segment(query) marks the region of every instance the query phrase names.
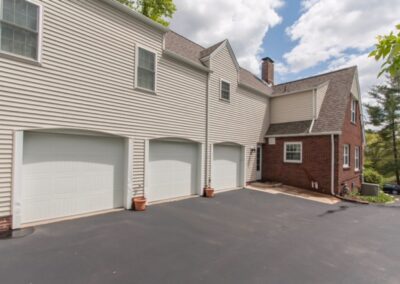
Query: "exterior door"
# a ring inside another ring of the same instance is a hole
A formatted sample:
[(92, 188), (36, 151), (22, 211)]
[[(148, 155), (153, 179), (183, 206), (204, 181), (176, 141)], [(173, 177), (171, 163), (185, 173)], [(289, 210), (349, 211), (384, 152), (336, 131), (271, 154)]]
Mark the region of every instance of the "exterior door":
[(257, 180), (261, 180), (262, 178), (262, 145), (258, 145), (257, 147), (256, 156), (256, 178)]

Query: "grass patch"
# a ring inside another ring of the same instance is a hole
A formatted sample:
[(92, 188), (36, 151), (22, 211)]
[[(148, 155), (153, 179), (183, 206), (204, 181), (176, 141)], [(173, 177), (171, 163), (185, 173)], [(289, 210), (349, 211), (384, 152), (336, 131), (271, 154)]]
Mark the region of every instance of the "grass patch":
[(396, 199), (394, 197), (385, 193), (381, 190), (380, 190), (377, 196), (364, 196), (360, 195), (360, 193), (355, 191), (348, 195), (349, 198), (365, 201), (372, 203), (385, 203), (392, 202)]

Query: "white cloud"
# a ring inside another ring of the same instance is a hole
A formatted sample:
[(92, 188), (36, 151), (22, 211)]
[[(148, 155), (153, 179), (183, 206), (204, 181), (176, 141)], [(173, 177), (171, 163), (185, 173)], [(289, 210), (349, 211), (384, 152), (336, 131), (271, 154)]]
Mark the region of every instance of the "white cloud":
[(339, 59), (347, 54), (364, 52), (374, 44), (377, 35), (388, 33), (399, 22), (400, 6), (398, 0), (374, 0), (358, 1), (348, 0), (344, 1), (330, 0), (304, 0), (302, 5), (304, 11), (300, 18), (290, 27), (286, 30), (292, 41), (298, 41), (295, 47), (283, 56), (288, 67), (291, 72), (298, 72), (330, 60)]
[(257, 55), (261, 52), (262, 41), (269, 28), (279, 23), (281, 19), (276, 10), (283, 4), (282, 0), (204, 0), (200, 1), (186, 0), (174, 0), (177, 10), (171, 22), (171, 28), (177, 32), (206, 47), (210, 46), (224, 39), (228, 38), (234, 50), (238, 60), (241, 65), (257, 74), (259, 73), (259, 59)]

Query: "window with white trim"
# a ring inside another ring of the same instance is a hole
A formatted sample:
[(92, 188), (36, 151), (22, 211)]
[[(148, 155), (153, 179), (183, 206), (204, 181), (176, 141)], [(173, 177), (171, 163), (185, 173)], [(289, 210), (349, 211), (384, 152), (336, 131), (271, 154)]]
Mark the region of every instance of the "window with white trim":
[(0, 0), (0, 51), (6, 53), (24, 57), (35, 60), (38, 60), (39, 56), (39, 41), (40, 19), (40, 6), (26, 0)]
[(351, 121), (352, 123), (356, 123), (356, 113), (357, 101), (354, 99), (352, 99), (351, 106)]
[(155, 53), (140, 47), (137, 47), (137, 68), (136, 70), (137, 74), (136, 81), (137, 79), (136, 85), (137, 87), (152, 91), (155, 91), (156, 77), (156, 55)]
[(220, 87), (220, 97), (221, 99), (229, 101), (230, 99), (230, 83), (227, 82), (223, 80), (221, 80)]
[(350, 164), (350, 159), (349, 161), (350, 153), (350, 145), (348, 144), (344, 144), (343, 153), (343, 167), (345, 168), (349, 168)]
[(284, 162), (293, 163), (301, 163), (302, 161), (302, 142), (285, 142), (284, 145)]
[(361, 147), (357, 146), (355, 148), (355, 170), (358, 171), (360, 170), (360, 148)]

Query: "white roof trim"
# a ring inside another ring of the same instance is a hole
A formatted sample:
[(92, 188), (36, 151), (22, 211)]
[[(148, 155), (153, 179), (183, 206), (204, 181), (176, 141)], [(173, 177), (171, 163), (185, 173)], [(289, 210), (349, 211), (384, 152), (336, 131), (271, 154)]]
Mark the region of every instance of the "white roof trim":
[(256, 92), (261, 95), (266, 96), (270, 98), (273, 97), (273, 96), (267, 93), (265, 93), (255, 88), (254, 87), (247, 84), (245, 84), (239, 81), (238, 86), (251, 91)]
[(207, 72), (212, 73), (212, 70), (202, 65), (196, 63), (189, 59), (171, 51), (167, 50), (163, 50), (163, 55), (165, 55), (177, 60), (178, 60), (200, 70)]
[(312, 133), (307, 133), (289, 134), (285, 134), (269, 135), (265, 135), (265, 138), (271, 138), (288, 137), (295, 137), (312, 136), (317, 136), (334, 135), (340, 135), (343, 133), (340, 131), (334, 131), (330, 132), (326, 132)]
[(164, 33), (169, 31), (169, 28), (166, 27), (154, 21), (140, 13), (137, 12), (123, 4), (115, 0), (100, 0), (102, 1), (113, 7), (118, 10), (127, 14), (148, 25)]
[(205, 57), (201, 58), (201, 61), (206, 61), (210, 59), (222, 49), (222, 48), (227, 47), (230, 54), (232, 58), (238, 73), (239, 73), (240, 67), (235, 55), (231, 46), (228, 39), (226, 39), (220, 44), (218, 48), (215, 49), (212, 53)]
[(289, 92), (279, 93), (275, 95), (272, 96), (274, 97), (278, 97), (283, 96), (296, 94), (306, 92), (315, 90), (320, 88), (324, 86), (329, 84), (331, 82), (328, 80), (318, 85), (314, 86), (313, 87), (299, 90), (291, 91)]

